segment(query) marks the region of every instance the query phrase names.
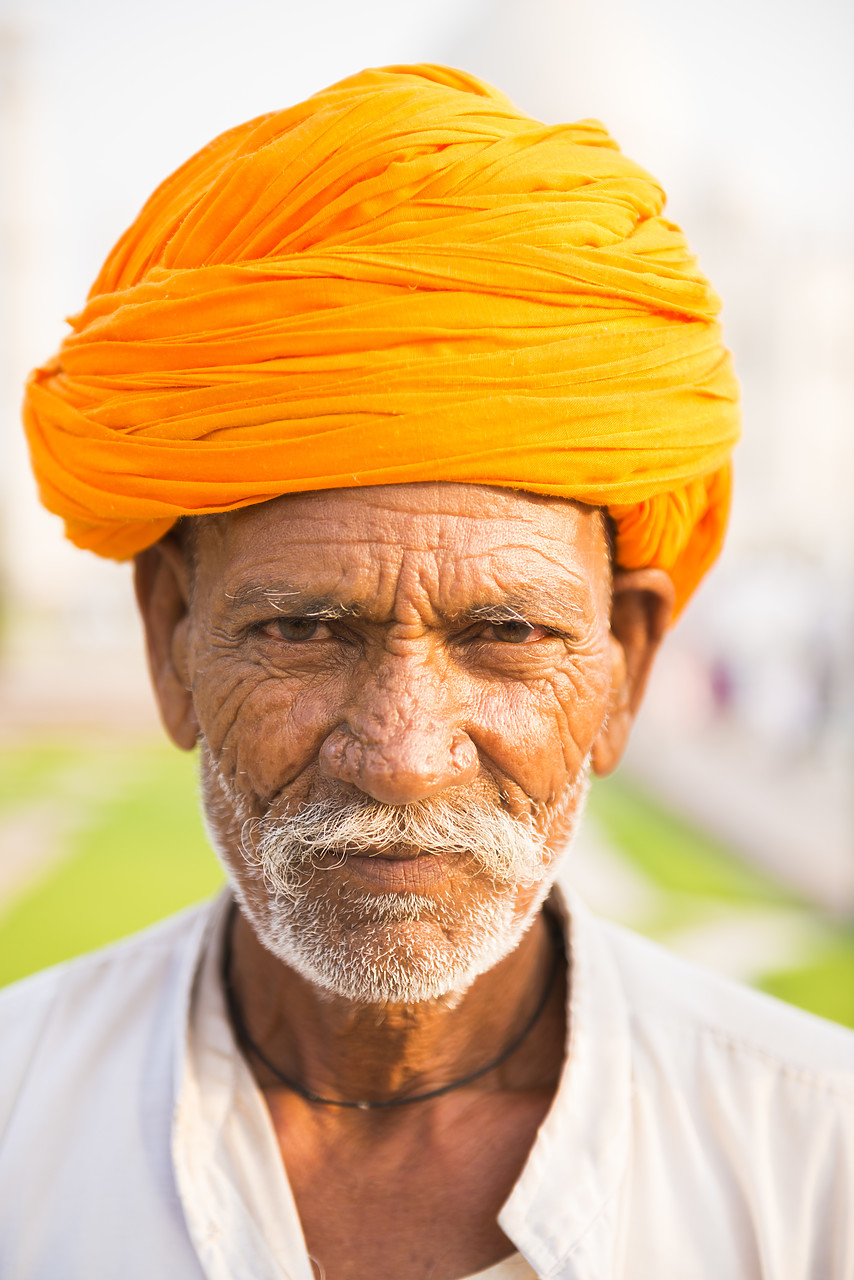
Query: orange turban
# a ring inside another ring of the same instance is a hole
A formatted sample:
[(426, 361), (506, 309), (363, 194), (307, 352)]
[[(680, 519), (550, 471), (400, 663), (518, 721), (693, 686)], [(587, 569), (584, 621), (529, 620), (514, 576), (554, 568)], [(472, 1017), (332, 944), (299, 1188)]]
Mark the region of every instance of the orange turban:
[(165, 181), (111, 253), (58, 356), (30, 376), (23, 413), (43, 503), (65, 519), (67, 536), (78, 545), (121, 560), (156, 542), (179, 517), (234, 509), (289, 492), (428, 480), (475, 482), (561, 496), (607, 507), (617, 524), (617, 560), (623, 567), (660, 566), (672, 576), (681, 606), (720, 548), (728, 504), (728, 458), (737, 434), (737, 388), (716, 320), (720, 301), (699, 271), (680, 230), (661, 217), (664, 193), (593, 121), (547, 127), (518, 113), (505, 97), (469, 76), (437, 66), (367, 70), (286, 111), (264, 116), (219, 136)]

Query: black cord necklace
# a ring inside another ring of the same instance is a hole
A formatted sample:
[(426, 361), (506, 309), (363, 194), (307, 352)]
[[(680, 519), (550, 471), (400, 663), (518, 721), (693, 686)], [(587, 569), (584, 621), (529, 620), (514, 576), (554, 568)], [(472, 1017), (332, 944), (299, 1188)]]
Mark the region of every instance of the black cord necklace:
[(328, 1098), (317, 1094), (285, 1075), (269, 1058), (251, 1037), (236, 998), (231, 978), (232, 956), (232, 936), (237, 907), (234, 903), (227, 923), (223, 962), (223, 980), (228, 1012), (239, 1042), (257, 1058), (282, 1084), (309, 1103), (350, 1109), (369, 1110), (409, 1105), (433, 1099), (469, 1084), (498, 1068), (516, 1052), (529, 1035), (539, 1020), (547, 1004), (563, 959), (562, 946), (555, 933), (555, 956), (542, 995), (530, 1018), (516, 1038), (492, 1061), (475, 1071), (451, 1083), (421, 1094), (389, 1099), (352, 1101)]

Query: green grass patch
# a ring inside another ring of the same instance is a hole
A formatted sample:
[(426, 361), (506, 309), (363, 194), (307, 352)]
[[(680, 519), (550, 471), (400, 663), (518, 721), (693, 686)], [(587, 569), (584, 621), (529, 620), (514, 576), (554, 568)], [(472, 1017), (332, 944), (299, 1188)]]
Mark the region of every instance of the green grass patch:
[(803, 965), (766, 974), (757, 985), (768, 993), (819, 1016), (854, 1027), (854, 932), (823, 919), (794, 893), (746, 863), (725, 846), (664, 808), (619, 777), (595, 783), (589, 805), (603, 831), (619, 850), (661, 893), (654, 919), (645, 922), (643, 932), (666, 943), (668, 933), (698, 925), (725, 906), (735, 912), (762, 906), (790, 906), (821, 922), (824, 940)]
[(727, 847), (664, 808), (621, 778), (616, 777), (594, 783), (590, 798), (591, 811), (606, 834), (631, 862), (661, 890), (688, 898), (712, 900), (718, 903), (790, 905), (797, 900), (783, 887), (742, 861)]
[[(103, 749), (77, 749), (73, 773), (91, 795), (89, 820), (78, 825), (63, 860), (9, 905), (0, 919), (0, 983), (8, 983), (36, 970), (115, 940), (216, 891), (223, 875), (206, 841), (196, 805), (195, 761), (171, 747), (118, 747), (105, 755)], [(32, 760), (18, 762), (19, 775), (25, 783), (60, 759), (64, 768), (69, 762), (61, 748), (34, 749)], [(0, 770), (12, 752), (0, 752)], [(110, 775), (97, 797), (105, 768)]]

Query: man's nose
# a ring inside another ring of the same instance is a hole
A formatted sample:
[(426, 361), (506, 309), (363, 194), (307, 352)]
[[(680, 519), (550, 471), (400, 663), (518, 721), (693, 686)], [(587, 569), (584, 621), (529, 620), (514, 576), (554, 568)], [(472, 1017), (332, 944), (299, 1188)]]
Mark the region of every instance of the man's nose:
[(477, 751), (469, 736), (459, 725), (446, 682), (432, 674), (416, 671), (405, 663), (393, 673), (385, 671), (363, 682), (357, 693), (345, 709), (345, 716), (323, 743), (320, 753), (320, 769), (326, 777), (354, 786), (384, 804), (415, 803), (450, 787), (469, 783), (478, 773)]

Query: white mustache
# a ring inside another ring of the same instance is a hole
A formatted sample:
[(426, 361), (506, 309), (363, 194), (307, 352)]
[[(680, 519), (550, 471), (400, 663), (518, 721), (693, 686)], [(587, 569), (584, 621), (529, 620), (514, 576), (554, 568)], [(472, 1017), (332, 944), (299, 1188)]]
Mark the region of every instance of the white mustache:
[(304, 882), (305, 871), (318, 869), (318, 863), (332, 855), (339, 866), (349, 854), (363, 854), (409, 845), (421, 853), (465, 856), (497, 883), (533, 883), (541, 876), (545, 837), (537, 830), (533, 818), (515, 818), (497, 806), (492, 798), (443, 796), (400, 806), (382, 804), (367, 797), (323, 798), (307, 803), (295, 814), (282, 817), (248, 820), (242, 831), (244, 854), (276, 892), (288, 894)]

